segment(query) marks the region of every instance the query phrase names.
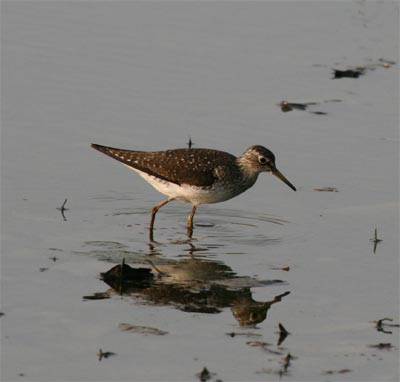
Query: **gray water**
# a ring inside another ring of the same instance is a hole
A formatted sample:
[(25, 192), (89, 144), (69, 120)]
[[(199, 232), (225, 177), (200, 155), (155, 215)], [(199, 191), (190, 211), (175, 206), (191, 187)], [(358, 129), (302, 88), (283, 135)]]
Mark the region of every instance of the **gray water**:
[[(2, 381), (197, 381), (204, 366), (211, 373), (210, 380), (237, 381), (289, 380), (294, 381), (398, 381), (398, 327), (385, 325), (378, 332), (375, 321), (391, 318), (383, 324), (399, 324), (398, 241), (398, 2), (76, 2), (2, 1), (2, 16), (2, 166), (1, 331)], [(156, 217), (155, 244), (148, 241), (149, 212), (163, 197), (127, 168), (90, 148), (90, 142), (137, 150), (160, 150), (186, 146), (190, 136), (196, 147), (209, 147), (240, 155), (250, 144), (263, 144), (275, 153), (278, 167), (298, 189), (296, 193), (272, 176), (262, 175), (252, 189), (228, 202), (200, 207), (196, 213), (193, 239), (187, 240), (185, 222), (191, 206), (175, 202), (163, 207)], [(98, 276), (124, 260), (130, 267), (151, 269), (156, 279), (148, 286), (119, 293)], [(332, 69), (343, 69), (365, 65), (365, 74), (357, 78), (332, 79)], [(278, 105), (284, 98), (292, 102), (317, 102), (305, 111), (282, 112)], [(279, 346), (279, 322), (291, 333)], [(99, 361), (98, 350), (116, 353)], [(65, 217), (57, 210), (67, 198)], [(374, 249), (374, 228), (381, 240)], [(337, 192), (315, 190), (332, 186)], [(96, 292), (107, 298), (91, 300)], [(251, 317), (254, 326), (243, 326)]]

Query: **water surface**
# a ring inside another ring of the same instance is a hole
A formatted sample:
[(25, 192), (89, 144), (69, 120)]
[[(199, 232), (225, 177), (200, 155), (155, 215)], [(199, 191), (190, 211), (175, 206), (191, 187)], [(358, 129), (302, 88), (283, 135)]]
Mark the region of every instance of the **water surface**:
[[(383, 68), (383, 63), (398, 60), (398, 4), (393, 2), (220, 2), (2, 2), (2, 314), (2, 379), (6, 381), (111, 381), (198, 381), (205, 366), (212, 380), (235, 381), (285, 380), (300, 381), (398, 381), (398, 327), (385, 325), (399, 323), (398, 288), (398, 63)], [(195, 146), (219, 149), (239, 155), (252, 144), (263, 144), (275, 153), (278, 167), (299, 190), (295, 193), (274, 177), (263, 174), (252, 189), (231, 201), (198, 208), (192, 241), (187, 239), (185, 224), (191, 206), (173, 202), (158, 211), (154, 243), (149, 243), (148, 224), (151, 207), (164, 198), (134, 173), (90, 148), (90, 143), (142, 150), (158, 150), (186, 146), (190, 136)], [(123, 261), (131, 267), (151, 269), (154, 279), (126, 290), (104, 282), (100, 275)], [(332, 79), (332, 69), (343, 69), (365, 65), (366, 73), (358, 78)], [(280, 111), (279, 103), (283, 101), (317, 103), (306, 110)], [(291, 333), (278, 345), (280, 323)], [(57, 209), (67, 198), (65, 220)], [(374, 249), (374, 228), (381, 240)], [(106, 352), (116, 353), (107, 358), (97, 355)], [(380, 328), (375, 322), (389, 317)]]

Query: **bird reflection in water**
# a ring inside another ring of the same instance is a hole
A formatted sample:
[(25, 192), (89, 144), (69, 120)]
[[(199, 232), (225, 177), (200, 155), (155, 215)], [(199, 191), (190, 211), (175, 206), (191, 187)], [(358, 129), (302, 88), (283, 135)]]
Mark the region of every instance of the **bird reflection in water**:
[(234, 316), (241, 326), (253, 326), (265, 320), (269, 309), (273, 304), (280, 302), (282, 298), (291, 292), (286, 292), (277, 296), (272, 301), (262, 302), (253, 300), (251, 288), (257, 286), (276, 285), (283, 284), (282, 280), (272, 280), (262, 281), (247, 277), (238, 277), (231, 268), (222, 262), (192, 256), (178, 261), (158, 259), (151, 263), (153, 269), (140, 267), (133, 268), (124, 263), (115, 266), (101, 275), (102, 280), (112, 288), (105, 293), (110, 294), (128, 295), (141, 298), (149, 304), (172, 306), (186, 312), (213, 313), (219, 313), (224, 308), (230, 307)]
[(273, 300), (265, 302), (260, 302), (253, 300), (251, 296), (242, 297), (237, 299), (237, 300), (231, 308), (232, 312), (234, 316), (241, 326), (254, 326), (259, 323), (264, 321), (267, 317), (267, 313), (271, 306), (276, 303), (281, 301), (283, 297), (284, 297), (291, 293), (289, 291), (274, 297)]

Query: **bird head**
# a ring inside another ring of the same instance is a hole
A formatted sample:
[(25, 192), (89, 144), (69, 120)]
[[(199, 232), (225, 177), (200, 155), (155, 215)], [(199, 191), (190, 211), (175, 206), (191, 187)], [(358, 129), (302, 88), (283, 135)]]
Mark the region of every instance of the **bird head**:
[(297, 190), (294, 185), (288, 181), (288, 180), (277, 168), (275, 162), (275, 155), (271, 151), (264, 147), (259, 145), (255, 145), (248, 148), (239, 159), (240, 165), (247, 170), (249, 170), (253, 173), (269, 172), (274, 175), (282, 181), (288, 186), (295, 191)]

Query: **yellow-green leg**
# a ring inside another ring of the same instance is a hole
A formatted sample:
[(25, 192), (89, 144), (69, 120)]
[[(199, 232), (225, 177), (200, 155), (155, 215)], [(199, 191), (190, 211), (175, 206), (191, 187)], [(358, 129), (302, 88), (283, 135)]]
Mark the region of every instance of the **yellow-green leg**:
[(197, 207), (196, 205), (193, 205), (191, 212), (187, 220), (187, 234), (190, 238), (192, 236), (193, 230), (193, 218), (195, 214)]
[(150, 234), (152, 235), (156, 213), (157, 213), (159, 209), (171, 201), (175, 199), (173, 198), (169, 198), (165, 200), (164, 200), (158, 204), (153, 207), (152, 209), (150, 221)]

